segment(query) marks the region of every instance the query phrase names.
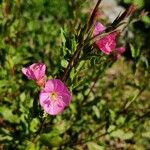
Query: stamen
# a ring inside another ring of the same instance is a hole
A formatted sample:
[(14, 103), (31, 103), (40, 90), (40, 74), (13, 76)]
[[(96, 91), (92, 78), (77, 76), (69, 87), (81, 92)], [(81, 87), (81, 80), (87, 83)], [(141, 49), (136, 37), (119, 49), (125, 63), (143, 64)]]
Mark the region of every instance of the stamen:
[(53, 91), (54, 92), (49, 93), (49, 98), (54, 101), (56, 101), (58, 97), (57, 93)]

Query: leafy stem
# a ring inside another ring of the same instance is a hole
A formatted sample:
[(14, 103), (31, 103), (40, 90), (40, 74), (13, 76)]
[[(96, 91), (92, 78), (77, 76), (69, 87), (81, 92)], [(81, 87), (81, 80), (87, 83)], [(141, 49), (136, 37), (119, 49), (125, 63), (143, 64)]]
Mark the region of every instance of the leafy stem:
[(61, 80), (64, 82), (66, 81), (71, 70), (75, 65), (75, 63), (77, 60), (80, 54), (82, 46), (82, 44), (79, 44), (75, 52), (70, 60), (70, 61), (67, 67), (64, 72), (63, 76)]
[[(88, 36), (85, 38), (86, 33), (87, 35), (90, 34), (91, 31), (90, 31), (93, 27), (96, 13), (100, 4), (101, 0), (98, 0), (96, 5), (92, 13), (88, 22), (83, 28), (80, 32), (79, 36), (78, 38), (80, 39), (76, 50), (70, 60), (66, 69), (65, 70), (61, 79), (65, 83), (68, 78), (69, 74), (72, 68), (75, 67), (75, 66), (79, 60), (80, 53), (82, 49), (83, 49), (90, 44), (91, 45), (97, 40), (98, 40), (109, 34), (113, 32), (117, 32), (118, 31), (117, 28), (124, 23), (123, 20), (127, 17), (133, 12), (135, 8), (132, 5), (119, 16), (117, 17), (111, 25), (102, 32), (96, 36), (89, 38), (89, 36)], [(93, 41), (92, 42), (92, 43), (89, 42)], [(84, 29), (85, 27), (85, 31)]]
[[(97, 10), (100, 4), (101, 0), (98, 0), (96, 5), (93, 11), (87, 24), (85, 27), (86, 29), (84, 30), (83, 28), (83, 36), (81, 31), (81, 33), (80, 33), (79, 38), (80, 38), (79, 43), (76, 50), (71, 58), (67, 67), (64, 72), (63, 76), (61, 80), (64, 82), (66, 82), (67, 79), (72, 68), (77, 64), (80, 54), (80, 53), (82, 49), (87, 44), (83, 44), (86, 40), (84, 42), (84, 37), (85, 33), (89, 31), (91, 28), (94, 21), (94, 17)], [(81, 36), (81, 39), (80, 37)]]

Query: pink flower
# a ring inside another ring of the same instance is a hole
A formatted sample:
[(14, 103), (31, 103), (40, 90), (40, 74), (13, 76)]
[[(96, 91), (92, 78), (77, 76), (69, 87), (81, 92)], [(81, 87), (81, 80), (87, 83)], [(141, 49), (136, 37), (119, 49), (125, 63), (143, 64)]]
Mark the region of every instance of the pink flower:
[(68, 106), (71, 100), (71, 94), (67, 87), (66, 86), (61, 80), (57, 79), (51, 79), (46, 82), (45, 86), (40, 93), (40, 98), (39, 96), (40, 101), (40, 105), (43, 107), (44, 111), (51, 115), (56, 115), (62, 112), (66, 106)]
[[(116, 39), (117, 33), (115, 32), (113, 32), (96, 41), (95, 44), (99, 50), (100, 50), (104, 53), (108, 55), (113, 52), (116, 58), (118, 59), (125, 50), (125, 47), (122, 47), (116, 48)], [(101, 32), (105, 30), (105, 28), (102, 24), (98, 22), (99, 23), (96, 23), (94, 28), (93, 35), (96, 36), (101, 33)]]
[[(117, 33), (115, 32), (113, 32), (96, 41), (95, 43), (98, 48), (99, 49), (104, 53), (108, 55), (116, 48), (116, 39)], [(93, 35), (95, 36), (99, 34), (103, 31), (105, 30), (105, 28), (102, 24), (98, 22), (98, 24), (97, 22), (94, 28)]]
[(45, 74), (46, 68), (45, 64), (39, 63), (35, 63), (29, 66), (30, 67), (22, 68), (22, 70), (23, 74), (27, 76), (27, 78), (31, 80), (35, 80), (37, 85), (39, 86), (43, 86), (45, 82)]

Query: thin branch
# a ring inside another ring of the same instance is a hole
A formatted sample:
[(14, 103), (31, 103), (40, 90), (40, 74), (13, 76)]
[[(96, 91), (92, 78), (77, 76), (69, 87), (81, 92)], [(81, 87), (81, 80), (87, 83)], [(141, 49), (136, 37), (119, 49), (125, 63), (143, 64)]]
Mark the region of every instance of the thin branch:
[(64, 82), (67, 80), (70, 70), (71, 72), (72, 66), (73, 68), (75, 64), (73, 63), (77, 60), (75, 59), (78, 59), (77, 55), (78, 57), (79, 55), (82, 47), (81, 43), (80, 46), (79, 44), (75, 52), (70, 60), (70, 61), (67, 67), (64, 72), (63, 76), (61, 80)]
[(47, 117), (44, 117), (41, 123), (39, 128), (34, 137), (33, 141), (35, 141), (37, 137), (42, 131), (46, 118)]

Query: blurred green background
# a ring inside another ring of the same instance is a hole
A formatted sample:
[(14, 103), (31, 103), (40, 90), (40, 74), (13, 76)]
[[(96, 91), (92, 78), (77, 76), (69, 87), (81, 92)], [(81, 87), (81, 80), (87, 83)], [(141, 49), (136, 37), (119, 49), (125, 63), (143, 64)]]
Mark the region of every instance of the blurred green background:
[[(149, 67), (150, 61), (150, 38), (150, 14), (139, 17), (140, 11), (144, 10), (148, 12), (150, 8), (150, 4), (149, 0), (115, 0), (116, 7), (126, 8), (131, 3), (135, 3), (139, 8), (135, 15), (133, 21), (124, 32), (123, 37), (121, 42), (125, 43), (126, 51), (122, 57), (118, 60), (109, 68), (102, 73), (101, 71), (106, 62), (100, 61), (98, 57), (93, 57), (85, 63), (81, 61), (78, 66), (71, 71), (70, 79), (67, 83), (72, 91), (73, 99), (69, 107), (60, 115), (56, 116), (47, 116), (46, 120), (41, 133), (37, 135), (43, 116), (43, 112), (38, 103), (38, 88), (22, 74), (21, 68), (29, 65), (35, 62), (42, 62), (46, 64), (48, 78), (56, 77), (60, 77), (70, 57), (73, 53), (77, 44), (76, 35), (78, 31), (77, 25), (86, 23), (94, 6), (96, 1), (79, 0), (0, 0), (0, 87), (0, 149), (21, 149), (32, 150), (63, 149), (68, 150), (75, 149), (79, 150), (86, 149), (90, 150), (119, 149), (132, 149), (141, 150), (150, 149), (150, 71)], [(102, 16), (104, 22), (110, 23), (105, 16)], [(100, 6), (104, 9), (106, 7)]]

